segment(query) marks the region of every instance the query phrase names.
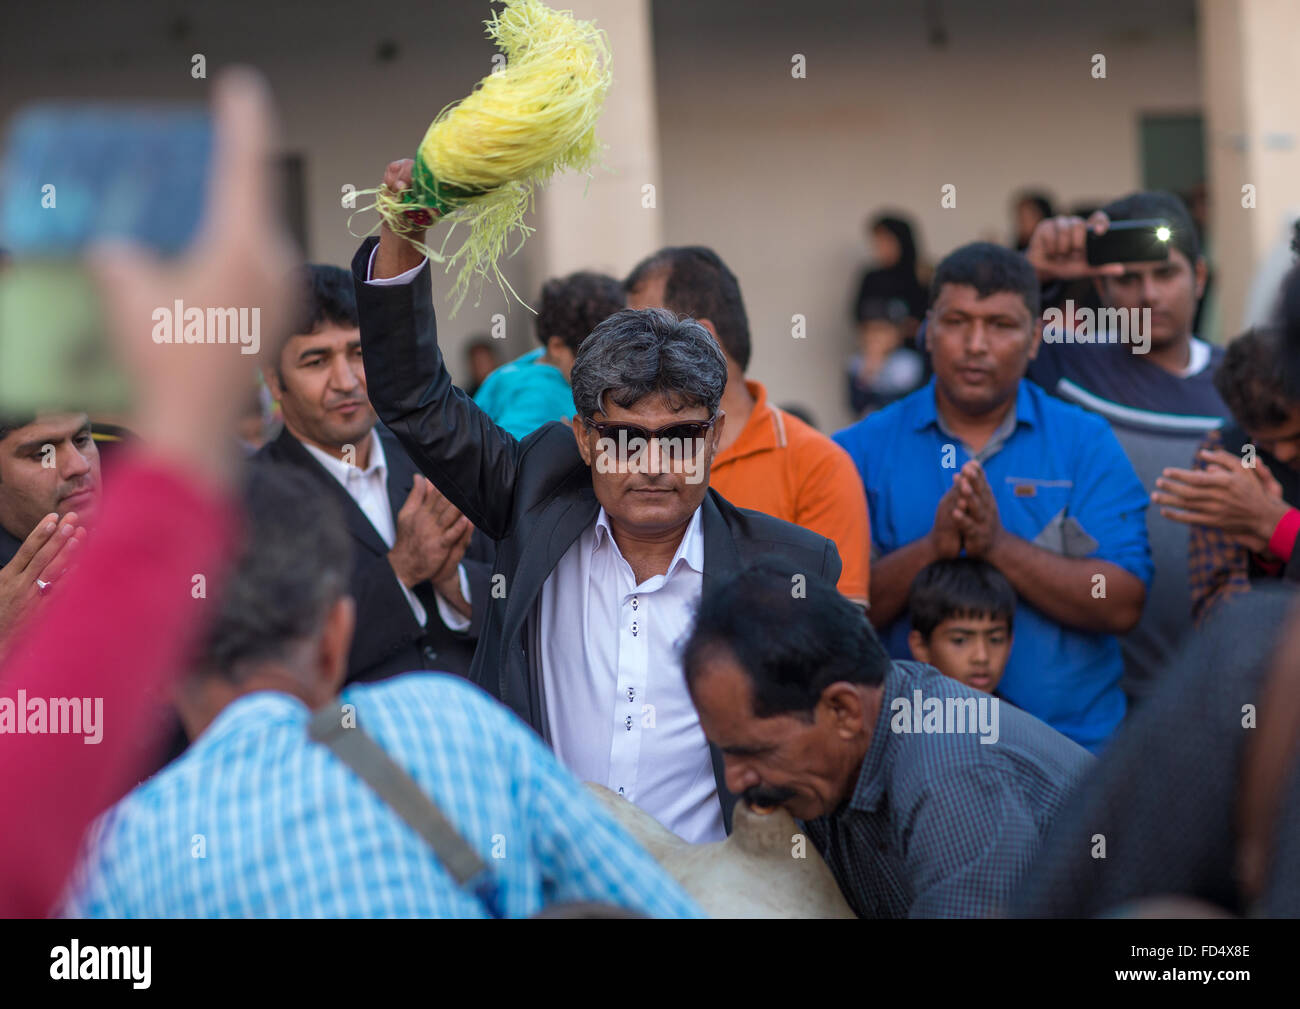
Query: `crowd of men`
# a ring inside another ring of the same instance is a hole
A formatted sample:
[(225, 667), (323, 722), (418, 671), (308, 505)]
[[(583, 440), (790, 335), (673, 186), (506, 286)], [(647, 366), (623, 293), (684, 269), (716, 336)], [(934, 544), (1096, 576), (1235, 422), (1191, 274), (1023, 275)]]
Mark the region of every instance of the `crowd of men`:
[[(1225, 708), (1214, 719), (1220, 806), (1230, 804), (1246, 738), (1223, 727), (1257, 697), (1281, 619), (1256, 635), (1240, 612), (1285, 612), (1286, 598), (1264, 585), (1300, 579), (1300, 399), (1286, 384), (1281, 332), (1252, 330), (1222, 349), (1199, 340), (1192, 327), (1207, 275), (1194, 224), (1176, 196), (1131, 193), (1090, 217), (1044, 217), (1019, 251), (979, 241), (952, 250), (935, 268), (915, 346), (933, 374), (924, 386), (829, 437), (770, 401), (766, 386), (746, 376), (755, 349), (738, 278), (709, 247), (651, 251), (623, 280), (586, 272), (548, 281), (538, 301), (537, 348), (490, 373), (472, 397), (454, 383), (439, 345), (429, 261), (388, 226), (362, 244), (351, 265), (283, 269), (255, 177), (255, 140), (225, 154), (227, 216), (248, 216), (202, 264), (263, 248), (259, 299), (282, 302), (284, 322), (258, 362), (283, 428), (237, 465), (192, 467), (194, 443), (234, 438), (234, 421), (175, 431), (159, 418), (194, 405), (194, 361), (138, 367), (159, 388), (137, 431), (96, 442), (97, 420), (74, 410), (0, 419), (0, 681), (31, 693), (62, 646), (54, 625), (111, 585), (112, 638), (148, 631), (153, 668), (95, 688), (131, 708), (152, 748), (122, 742), (64, 855), (46, 853), (50, 871), (4, 881), (7, 907), (80, 916), (526, 916), (566, 903), (642, 915), (695, 917), (698, 904), (585, 793), (580, 782), (604, 784), (692, 844), (725, 839), (736, 802), (793, 813), (858, 915), (872, 917), (1095, 913), (1159, 893), (1182, 893), (1237, 911), (1255, 897), (1276, 914), (1300, 910), (1266, 881), (1250, 896), (1204, 880), (1206, 852), (1231, 861), (1220, 834), (1176, 835), (1180, 856), (1161, 863), (1144, 848), (1178, 824), (1178, 811), (1154, 825), (1131, 784), (1199, 738), (1156, 717), (1202, 688)], [(1072, 338), (1075, 319), (1043, 329), (1061, 284), (1089, 278), (1105, 307), (1149, 316), (1149, 345)], [(1170, 254), (1163, 261), (1089, 266), (1085, 238), (1122, 219), (1168, 222)], [(163, 624), (130, 622), (140, 582), (191, 599), (192, 571), (211, 571), (210, 594)], [(224, 127), (257, 138), (257, 97), (232, 88)], [(1229, 668), (1197, 675), (1200, 622), (1214, 625)], [(1117, 861), (1086, 858), (1103, 817), (1113, 837), (1140, 836)], [(190, 274), (114, 276), (123, 291), (200, 284)], [(143, 558), (130, 543), (162, 509), (177, 510)], [(393, 191), (410, 185), (411, 161), (392, 162), (382, 180)], [(108, 778), (115, 766), (143, 779), (123, 797)], [(63, 749), (39, 758), (67, 771)]]

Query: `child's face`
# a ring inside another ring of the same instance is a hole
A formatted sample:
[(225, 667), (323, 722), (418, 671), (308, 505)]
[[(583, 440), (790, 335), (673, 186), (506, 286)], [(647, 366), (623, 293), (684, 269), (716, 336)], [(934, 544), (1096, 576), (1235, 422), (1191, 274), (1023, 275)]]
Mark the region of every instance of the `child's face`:
[(961, 616), (942, 621), (934, 629), (927, 642), (917, 630), (910, 632), (909, 643), (914, 659), (931, 664), (945, 675), (955, 679), (976, 690), (992, 693), (1001, 679), (1011, 646), (1012, 638), (1006, 618), (974, 617)]

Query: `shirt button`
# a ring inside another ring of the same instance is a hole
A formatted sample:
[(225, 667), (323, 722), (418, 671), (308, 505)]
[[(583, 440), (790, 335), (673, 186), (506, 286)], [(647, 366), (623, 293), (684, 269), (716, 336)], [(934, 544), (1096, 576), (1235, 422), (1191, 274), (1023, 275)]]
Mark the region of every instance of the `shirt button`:
[(638, 602), (637, 597), (633, 596), (631, 601), (631, 605), (634, 611), (638, 608)]
[(631, 731), (633, 721), (630, 715), (625, 718), (625, 726), (627, 731)]
[(623, 786), (619, 786), (618, 790), (618, 794), (620, 795), (624, 795), (625, 794), (625, 790)]
[(636, 621), (633, 621), (631, 625), (631, 631), (635, 637), (638, 633), (638, 626)]
[(631, 702), (633, 701), (635, 696), (635, 692), (633, 687), (628, 687), (628, 701)]

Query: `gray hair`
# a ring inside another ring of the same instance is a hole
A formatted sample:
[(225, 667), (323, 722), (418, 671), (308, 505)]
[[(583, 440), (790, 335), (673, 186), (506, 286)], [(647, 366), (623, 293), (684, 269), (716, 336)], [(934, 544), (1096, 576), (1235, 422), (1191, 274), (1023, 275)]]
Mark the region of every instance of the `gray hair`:
[(572, 394), (579, 416), (588, 417), (603, 411), (606, 395), (619, 407), (629, 408), (649, 394), (661, 394), (674, 409), (702, 405), (711, 415), (718, 409), (727, 380), (727, 364), (712, 334), (692, 318), (681, 319), (665, 309), (621, 310), (602, 321), (582, 343), (571, 371)]

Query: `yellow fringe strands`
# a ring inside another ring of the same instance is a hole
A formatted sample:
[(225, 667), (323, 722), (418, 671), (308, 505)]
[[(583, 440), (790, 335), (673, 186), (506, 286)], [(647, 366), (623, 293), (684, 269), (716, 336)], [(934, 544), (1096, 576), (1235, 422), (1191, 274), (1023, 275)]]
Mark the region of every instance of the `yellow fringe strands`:
[[(485, 22), (487, 33), (505, 57), (505, 65), (483, 78), (468, 97), (441, 110), (418, 147), (410, 190), (394, 193), (385, 186), (358, 195), (376, 195), (375, 203), (356, 212), (374, 209), (396, 233), (405, 235), (445, 219), (451, 224), (438, 251), (411, 237), (407, 239), (432, 260), (459, 269), (453, 289), (452, 316), (460, 308), (475, 274), (482, 280), (491, 274), (501, 288), (520, 300), (497, 267), (513, 234), (519, 235), (512, 256), (534, 229), (523, 222), (533, 203), (535, 191), (561, 169), (590, 173), (601, 152), (594, 130), (611, 80), (611, 57), (605, 32), (565, 11), (554, 11), (538, 0), (506, 0), (504, 9)], [(469, 232), (453, 256), (445, 255), (451, 237), (463, 224)]]

